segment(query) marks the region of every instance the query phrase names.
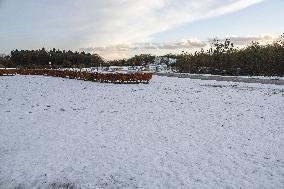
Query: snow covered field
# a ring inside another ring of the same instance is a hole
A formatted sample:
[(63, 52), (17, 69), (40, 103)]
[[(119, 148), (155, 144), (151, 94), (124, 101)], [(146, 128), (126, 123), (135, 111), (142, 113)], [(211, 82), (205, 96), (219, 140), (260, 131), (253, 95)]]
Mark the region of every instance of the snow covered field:
[(113, 188), (284, 188), (284, 86), (195, 80), (154, 76), (150, 84), (128, 85), (106, 84), (40, 76), (15, 76), (11, 77), (0, 77), (0, 188)]

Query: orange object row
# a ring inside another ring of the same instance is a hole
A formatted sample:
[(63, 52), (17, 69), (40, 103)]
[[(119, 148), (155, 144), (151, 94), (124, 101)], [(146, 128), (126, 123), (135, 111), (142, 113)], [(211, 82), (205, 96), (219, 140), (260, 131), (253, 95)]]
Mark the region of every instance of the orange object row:
[(88, 81), (104, 82), (111, 83), (149, 83), (149, 82), (152, 77), (152, 73), (144, 73), (140, 72), (128, 73), (104, 73), (94, 72), (80, 71), (62, 70), (40, 69), (0, 69), (0, 76), (3, 75), (40, 75), (58, 77), (66, 78), (83, 80)]

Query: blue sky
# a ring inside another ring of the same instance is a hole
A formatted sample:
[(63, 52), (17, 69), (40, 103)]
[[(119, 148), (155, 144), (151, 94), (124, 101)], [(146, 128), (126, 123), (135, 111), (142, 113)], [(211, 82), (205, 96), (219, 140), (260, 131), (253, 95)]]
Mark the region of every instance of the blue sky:
[(276, 35), (281, 35), (284, 31), (284, 22), (282, 21), (284, 18), (284, 13), (283, 9), (284, 5), (284, 0), (267, 0), (255, 5), (239, 11), (220, 16), (210, 18), (203, 20), (196, 21), (192, 23), (188, 24), (184, 24), (180, 26), (161, 33), (158, 33), (154, 35), (155, 40), (160, 41), (168, 40), (170, 36), (171, 40), (177, 40), (186, 36), (196, 37), (205, 40), (214, 37), (221, 37), (229, 35), (250, 36), (255, 36), (269, 34)]
[(162, 54), (167, 53), (178, 53), (183, 50), (190, 51), (208, 47), (209, 39), (216, 37), (222, 39), (228, 37), (242, 45), (251, 42), (251, 40), (260, 41), (264, 43), (273, 41), (284, 32), (284, 26), (283, 22), (284, 14), (282, 10), (284, 0), (167, 0), (60, 0), (0, 0), (0, 17), (1, 21), (0, 32), (0, 53), (8, 53), (14, 49), (38, 49), (44, 47), (48, 49), (54, 48), (67, 49), (97, 53), (108, 59), (128, 57), (140, 53)]

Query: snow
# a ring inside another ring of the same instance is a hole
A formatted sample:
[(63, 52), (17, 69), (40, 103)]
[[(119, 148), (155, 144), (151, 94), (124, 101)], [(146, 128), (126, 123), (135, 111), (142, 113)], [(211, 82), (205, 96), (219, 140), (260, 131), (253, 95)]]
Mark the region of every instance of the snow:
[(128, 85), (106, 84), (41, 76), (0, 77), (0, 188), (149, 188), (284, 188), (284, 86), (195, 80), (154, 76), (150, 84)]

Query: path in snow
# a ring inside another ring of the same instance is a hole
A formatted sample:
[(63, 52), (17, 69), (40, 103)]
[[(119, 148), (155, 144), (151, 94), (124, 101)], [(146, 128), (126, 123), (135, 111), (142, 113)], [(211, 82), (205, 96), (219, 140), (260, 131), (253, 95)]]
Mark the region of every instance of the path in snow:
[(217, 188), (284, 188), (284, 86), (208, 81), (195, 80), (154, 76), (150, 84), (128, 85), (105, 84), (40, 76), (15, 76), (13, 77), (0, 77), (0, 188), (58, 188), (62, 187), (69, 188)]
[(209, 80), (222, 81), (226, 81), (250, 83), (272, 84), (279, 85), (284, 85), (284, 77), (275, 77), (255, 76), (251, 76), (253, 77), (245, 76), (225, 76), (217, 75), (203, 74), (199, 74), (179, 73), (155, 73), (155, 75), (162, 76), (172, 77), (187, 78), (194, 79)]

